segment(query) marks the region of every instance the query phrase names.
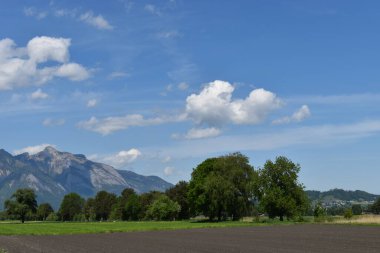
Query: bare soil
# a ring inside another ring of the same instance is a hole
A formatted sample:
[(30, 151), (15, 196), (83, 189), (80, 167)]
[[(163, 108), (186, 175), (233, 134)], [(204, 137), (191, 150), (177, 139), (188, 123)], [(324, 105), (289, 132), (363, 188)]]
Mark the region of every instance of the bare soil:
[(0, 248), (4, 249), (11, 253), (26, 252), (30, 253), (41, 252), (52, 252), (56, 253), (67, 252), (74, 252), (78, 253), (87, 252), (105, 252), (109, 253), (116, 252), (241, 252), (290, 252), (294, 253), (301, 252), (343, 252), (347, 253), (354, 252), (380, 252), (380, 226), (323, 225), (306, 224), (308, 225), (281, 225), (258, 227), (203, 229), (139, 232), (102, 234), (92, 234), (49, 236), (0, 236)]

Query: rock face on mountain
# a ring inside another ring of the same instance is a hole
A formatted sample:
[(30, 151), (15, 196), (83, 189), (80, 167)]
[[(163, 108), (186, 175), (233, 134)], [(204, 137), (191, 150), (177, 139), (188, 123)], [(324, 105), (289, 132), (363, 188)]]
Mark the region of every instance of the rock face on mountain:
[(47, 202), (51, 203), (57, 209), (64, 195), (71, 192), (75, 192), (84, 197), (94, 196), (99, 190), (104, 190), (118, 194), (125, 188), (132, 188), (139, 193), (150, 191), (152, 190), (163, 191), (172, 186), (171, 184), (156, 176), (142, 176), (130, 171), (117, 170), (108, 165), (94, 162), (89, 160), (83, 155), (77, 155), (66, 152), (61, 152), (51, 147), (47, 147), (42, 151), (33, 155), (26, 153), (14, 156), (2, 149), (0, 151), (0, 209), (2, 209), (4, 201), (14, 192), (19, 188), (32, 188), (37, 194), (38, 203)]

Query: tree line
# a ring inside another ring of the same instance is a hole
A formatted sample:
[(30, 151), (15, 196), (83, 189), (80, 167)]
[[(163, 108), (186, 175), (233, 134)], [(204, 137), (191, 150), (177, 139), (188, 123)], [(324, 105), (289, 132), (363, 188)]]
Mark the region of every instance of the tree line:
[(137, 194), (133, 189), (127, 188), (118, 195), (104, 191), (100, 191), (93, 197), (85, 199), (76, 193), (70, 193), (64, 196), (59, 209), (55, 212), (48, 202), (37, 205), (36, 196), (32, 189), (19, 189), (4, 203), (6, 218), (25, 220), (32, 219), (56, 221), (95, 221), (118, 220), (130, 221), (145, 220), (184, 220), (197, 216), (202, 216), (211, 220), (237, 220), (244, 216), (253, 216), (264, 213), (271, 218), (277, 217), (281, 220), (300, 218), (310, 210), (310, 203), (303, 186), (298, 180), (298, 175), (300, 171), (300, 165), (283, 156), (277, 157), (274, 161), (268, 160), (262, 168), (255, 169), (249, 163), (249, 158), (240, 153), (234, 153), (223, 156), (207, 159), (198, 165), (193, 171), (189, 182), (181, 181), (165, 192), (152, 191), (147, 193)]

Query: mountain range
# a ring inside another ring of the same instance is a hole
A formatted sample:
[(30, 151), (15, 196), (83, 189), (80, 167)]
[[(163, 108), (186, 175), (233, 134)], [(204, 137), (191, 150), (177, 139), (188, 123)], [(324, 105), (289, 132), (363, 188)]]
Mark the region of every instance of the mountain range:
[(48, 202), (57, 210), (64, 195), (71, 192), (75, 192), (86, 198), (93, 196), (100, 190), (104, 190), (118, 194), (125, 188), (132, 188), (138, 193), (148, 192), (152, 190), (163, 191), (171, 187), (173, 185), (156, 176), (143, 176), (131, 171), (123, 170), (118, 170), (108, 165), (91, 161), (87, 159), (84, 155), (58, 151), (52, 147), (47, 147), (42, 151), (32, 155), (28, 153), (13, 156), (13, 155), (0, 148), (0, 211), (3, 207), (4, 201), (12, 195), (18, 188), (31, 188), (37, 193), (37, 203)]
[(324, 203), (327, 203), (333, 201), (347, 201), (366, 202), (370, 202), (374, 201), (378, 198), (380, 197), (379, 195), (372, 194), (367, 192), (358, 190), (354, 191), (348, 191), (341, 189), (334, 189), (327, 191), (323, 192), (319, 191), (311, 190), (306, 191), (306, 192), (308, 196), (311, 201), (320, 201)]

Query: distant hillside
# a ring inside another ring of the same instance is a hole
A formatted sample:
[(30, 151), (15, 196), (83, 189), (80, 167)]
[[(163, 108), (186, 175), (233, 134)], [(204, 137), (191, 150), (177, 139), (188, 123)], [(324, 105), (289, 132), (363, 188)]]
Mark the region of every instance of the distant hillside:
[(371, 194), (367, 192), (358, 190), (354, 191), (348, 191), (340, 189), (333, 189), (325, 192), (317, 191), (311, 191), (313, 190), (306, 191), (310, 200), (312, 201), (323, 200), (321, 201), (331, 200), (352, 201), (356, 201), (360, 202), (367, 201), (373, 201), (380, 197), (379, 195)]
[(164, 191), (173, 185), (156, 176), (143, 176), (130, 171), (122, 170), (118, 170), (108, 165), (91, 161), (87, 159), (84, 155), (73, 154), (59, 151), (51, 147), (48, 147), (42, 151), (33, 155), (26, 153), (14, 156), (4, 150), (0, 149), (0, 210), (2, 209), (4, 201), (8, 198), (19, 188), (31, 188), (37, 193), (37, 199), (39, 203), (48, 202), (57, 210), (64, 195), (71, 192), (75, 192), (84, 197), (94, 196), (99, 190), (104, 190), (118, 194), (125, 188), (133, 188), (136, 192), (141, 193), (155, 190), (160, 191)]

